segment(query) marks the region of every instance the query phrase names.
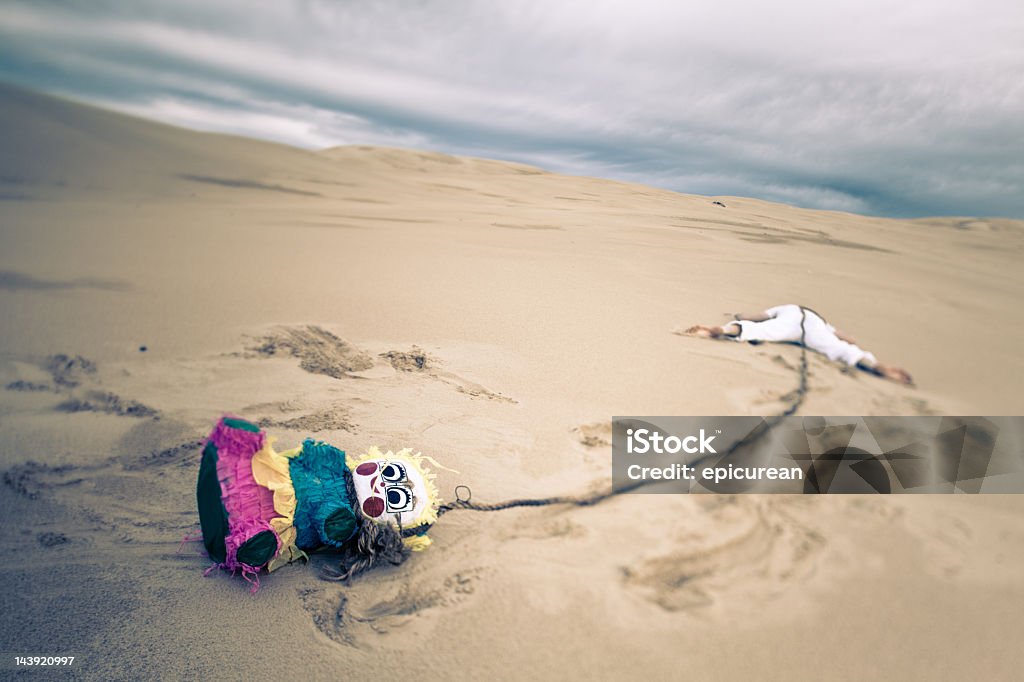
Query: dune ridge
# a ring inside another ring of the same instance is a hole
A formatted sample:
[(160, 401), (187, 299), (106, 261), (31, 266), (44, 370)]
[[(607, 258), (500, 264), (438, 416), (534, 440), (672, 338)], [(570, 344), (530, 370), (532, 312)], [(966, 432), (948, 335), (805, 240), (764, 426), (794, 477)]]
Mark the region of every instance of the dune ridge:
[(183, 130), (0, 84), (0, 303), (5, 325), (0, 341), (0, 543), (10, 559), (0, 570), (3, 649), (76, 653), (83, 678), (247, 676), (289, 669), (320, 680), (364, 671), (436, 679), (620, 678), (625, 676), (802, 679), (892, 677), (1013, 679), (1020, 674), (1013, 637), (1024, 595), (1017, 568), (1024, 556), (1017, 496), (872, 498), (620, 496), (595, 507), (448, 513), (433, 531), (434, 546), (405, 564), (342, 586), (317, 579), (328, 553), (268, 576), (254, 599), (241, 581), (219, 572), (203, 579), (208, 561), (187, 538), (197, 527), (194, 491), (201, 440), (223, 411), (254, 419), (289, 448), (310, 434), (348, 450), (413, 447), (456, 471), (437, 472), (442, 495), (468, 484), (477, 500), (584, 493), (609, 484), (611, 415), (772, 414), (782, 409), (797, 384), (798, 348), (704, 341), (672, 331), (778, 303), (799, 302), (817, 309), (883, 359), (908, 366), (919, 384), (910, 390), (812, 356), (804, 414), (1021, 414), (1021, 358), (1024, 222), (997, 218), (887, 219), (797, 208), (754, 199), (688, 195), (602, 179), (564, 176), (509, 162), (364, 146), (308, 151), (250, 139)]

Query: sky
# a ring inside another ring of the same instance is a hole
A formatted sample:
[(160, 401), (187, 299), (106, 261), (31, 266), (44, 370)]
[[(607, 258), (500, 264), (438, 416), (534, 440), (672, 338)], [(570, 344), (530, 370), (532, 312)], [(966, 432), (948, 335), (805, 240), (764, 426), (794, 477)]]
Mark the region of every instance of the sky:
[(1020, 0), (689, 0), (685, 1), (469, 0), (265, 0), (93, 0), (89, 3), (0, 0), (0, 79), (190, 128), (236, 133), (311, 148), (350, 144), (394, 146), (525, 162), (548, 170), (637, 182), (686, 193), (754, 197), (804, 206), (889, 216), (958, 215), (1024, 217), (1024, 3)]

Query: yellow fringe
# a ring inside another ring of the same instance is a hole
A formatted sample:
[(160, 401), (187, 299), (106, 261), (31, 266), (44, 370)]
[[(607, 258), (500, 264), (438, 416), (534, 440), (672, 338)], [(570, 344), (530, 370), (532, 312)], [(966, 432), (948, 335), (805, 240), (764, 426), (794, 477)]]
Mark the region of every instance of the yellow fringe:
[(403, 542), (410, 550), (415, 552), (422, 551), (432, 544), (432, 540), (426, 535), (418, 535), (412, 536), (403, 539)]
[(274, 508), (278, 515), (269, 522), (281, 539), (282, 551), (266, 566), (269, 573), (300, 558), (308, 559), (307, 555), (295, 545), (297, 534), (294, 524), (294, 517), (297, 501), (289, 470), (289, 459), (298, 455), (301, 451), (301, 446), (278, 454), (273, 448), (274, 437), (268, 436), (263, 448), (253, 456), (252, 462), (253, 476), (258, 484), (272, 491)]

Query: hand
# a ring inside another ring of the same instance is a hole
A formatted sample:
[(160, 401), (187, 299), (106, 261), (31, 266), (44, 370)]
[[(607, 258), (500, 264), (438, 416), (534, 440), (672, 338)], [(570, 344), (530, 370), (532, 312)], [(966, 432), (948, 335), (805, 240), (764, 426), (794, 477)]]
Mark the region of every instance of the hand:
[(876, 369), (884, 378), (906, 385), (913, 385), (913, 377), (905, 370), (898, 367), (881, 364), (879, 364)]

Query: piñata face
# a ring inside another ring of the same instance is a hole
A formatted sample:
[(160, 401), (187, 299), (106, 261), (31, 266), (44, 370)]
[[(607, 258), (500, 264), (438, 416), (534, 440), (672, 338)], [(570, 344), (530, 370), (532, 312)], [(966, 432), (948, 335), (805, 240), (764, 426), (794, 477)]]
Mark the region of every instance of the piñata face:
[(404, 527), (412, 527), (431, 522), (436, 515), (437, 495), (431, 480), (432, 475), (421, 466), (419, 457), (406, 450), (395, 453), (381, 453), (374, 448), (368, 455), (352, 463), (352, 477), (360, 508), (365, 517), (380, 522), (391, 522)]

